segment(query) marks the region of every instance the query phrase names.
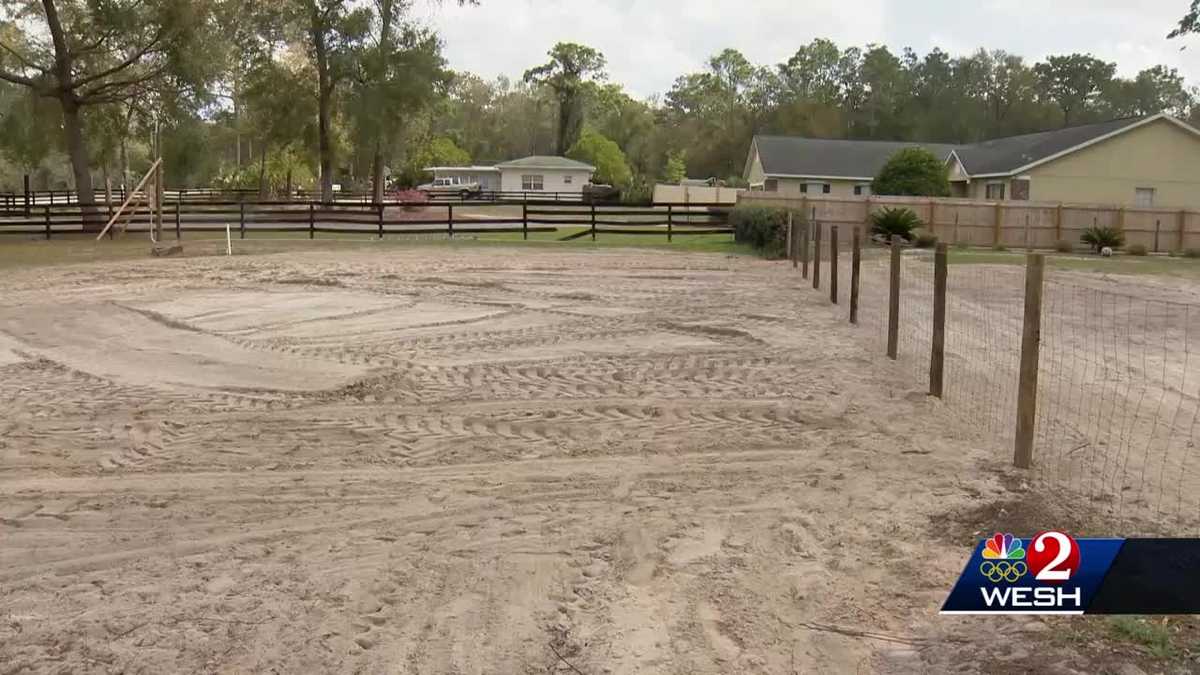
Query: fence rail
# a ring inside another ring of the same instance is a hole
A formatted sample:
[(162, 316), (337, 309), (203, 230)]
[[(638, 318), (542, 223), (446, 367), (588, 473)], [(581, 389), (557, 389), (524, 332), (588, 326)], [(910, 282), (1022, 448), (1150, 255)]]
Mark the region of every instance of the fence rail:
[[(978, 430), (1012, 448), (1004, 459), (1025, 470), (1031, 483), (1086, 499), (1127, 533), (1158, 534), (1200, 530), (1200, 306), (1156, 286), (1123, 286), (1083, 274), (1045, 268), (1041, 254), (1029, 254), (1026, 268), (993, 264), (983, 274), (976, 264), (953, 264), (956, 253), (942, 243), (934, 253), (896, 245), (861, 248), (864, 233), (852, 230), (850, 261), (838, 261), (829, 223), (796, 224), (788, 252), (794, 267), (805, 277), (811, 268), (815, 286), (849, 275), (851, 287), (848, 306), (835, 294), (826, 296), (879, 352), (894, 359), (910, 377)], [(827, 239), (820, 268), (816, 263), (823, 230)]]
[[(263, 202), (276, 201), (292, 203), (320, 202), (330, 204), (348, 204), (371, 205), (377, 203), (371, 191), (334, 191), (332, 201), (323, 202), (320, 191), (294, 189), (288, 194), (265, 197), (257, 189), (177, 188), (164, 190), (164, 200), (172, 202), (191, 202), (230, 201)], [(470, 193), (464, 201), (461, 193), (443, 192), (429, 193), (427, 202), (432, 203), (464, 202), (579, 204), (595, 203), (613, 205), (610, 199), (579, 192), (523, 191), (483, 191)], [(0, 193), (0, 212), (9, 213), (50, 205), (74, 205), (79, 203), (77, 192), (72, 190), (42, 190), (16, 193), (12, 192)], [(128, 195), (124, 188), (118, 187), (107, 193), (103, 189), (93, 191), (95, 204), (102, 204), (109, 197), (119, 203)], [(383, 194), (382, 203), (399, 205), (406, 204), (404, 192), (388, 191)], [(720, 203), (728, 208), (732, 204)]]
[[(553, 232), (563, 228), (581, 228), (594, 239), (600, 234), (659, 235), (671, 240), (677, 235), (730, 234), (727, 205), (653, 205), (625, 206), (582, 204), (556, 206), (546, 202), (495, 203), (489, 202), (446, 202), (326, 203), (289, 200), (207, 199), (200, 201), (174, 199), (166, 198), (162, 209), (164, 231), (182, 233), (224, 231), (227, 225), (245, 239), (247, 232), (291, 232), (361, 234), (435, 234), (522, 233), (527, 239), (529, 232)], [(40, 236), (50, 239), (57, 235), (98, 230), (115, 210), (116, 204), (100, 204), (90, 210), (75, 203), (48, 203), (17, 212), (0, 217), (0, 234)], [(141, 232), (153, 226), (153, 212), (145, 204), (130, 209), (119, 219), (121, 228)]]

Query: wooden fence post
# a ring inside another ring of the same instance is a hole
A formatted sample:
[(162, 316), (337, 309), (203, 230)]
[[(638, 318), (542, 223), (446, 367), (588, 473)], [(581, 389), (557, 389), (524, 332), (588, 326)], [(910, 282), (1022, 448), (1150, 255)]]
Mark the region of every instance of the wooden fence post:
[(944, 369), (945, 335), (948, 247), (946, 243), (938, 243), (935, 250), (934, 263), (934, 291), (931, 359), (929, 377), (929, 394), (942, 399), (944, 388)]
[(527, 202), (522, 202), (522, 228), (523, 240), (528, 240), (528, 223)]
[(591, 220), (591, 240), (594, 242), (596, 239), (596, 215), (595, 206), (594, 202), (590, 204)]
[(809, 275), (809, 244), (810, 230), (812, 226), (812, 222), (806, 220), (801, 224), (800, 253), (802, 273), (802, 278), (807, 279)]
[(838, 304), (839, 258), (838, 253), (838, 225), (832, 225), (830, 229), (830, 299), (832, 304)]
[(785, 250), (788, 261), (795, 263), (794, 248), (794, 221), (792, 212), (790, 210), (787, 215), (787, 219), (785, 233)]
[(377, 219), (378, 227), (378, 235), (381, 240), (384, 238), (384, 211), (385, 207), (382, 201), (377, 205), (378, 211)]
[(309, 204), (309, 236), (310, 240), (315, 238), (314, 217), (314, 205), (311, 201)]
[(51, 210), (49, 206), (46, 205), (44, 219), (45, 217), (45, 236), (46, 240), (51, 240)]
[(1014, 466), (1025, 469), (1031, 468), (1033, 463), (1033, 448), (1035, 432), (1040, 341), (1041, 310), (1044, 269), (1044, 256), (1040, 254), (1028, 254), (1027, 259), (1022, 340), (1020, 360), (1014, 457)]
[(1002, 238), (1001, 229), (1003, 216), (1002, 211), (1002, 203), (998, 201), (995, 204), (994, 222), (993, 231), (993, 246), (998, 248), (1001, 244)]
[(31, 205), (30, 176), (26, 173), (23, 178), (24, 192), (24, 217), (29, 219), (31, 211)]
[(859, 287), (860, 281), (861, 251), (861, 239), (860, 228), (855, 227), (853, 231), (852, 242), (852, 254), (849, 320), (851, 324), (858, 324)]
[(672, 230), (673, 226), (673, 209), (671, 204), (667, 204), (667, 235), (668, 243), (671, 243), (673, 239), (673, 234)]
[(889, 313), (888, 318), (887, 351), (887, 356), (894, 360), (898, 357), (898, 326), (900, 306), (901, 254), (901, 237), (893, 235), (890, 244), (891, 248), (890, 253)]
[(454, 221), (453, 214), (453, 204), (447, 204), (448, 212), (448, 238), (452, 238), (454, 233), (453, 230)]
[(1185, 247), (1186, 221), (1187, 210), (1180, 210), (1178, 219), (1179, 223), (1178, 232), (1177, 251), (1182, 252)]
[(1157, 253), (1159, 250), (1161, 219), (1156, 219), (1155, 227), (1154, 238), (1153, 252)]
[(1056, 207), (1055, 224), (1055, 243), (1062, 241), (1063, 208), (1062, 202)]
[(182, 199), (179, 192), (177, 193), (175, 209), (175, 221), (176, 239), (181, 241), (181, 213)]
[(929, 199), (929, 228), (931, 234), (937, 235), (936, 218), (936, 199)]
[(239, 238), (244, 240), (246, 236), (246, 224), (245, 217), (244, 202), (239, 202)]
[(812, 281), (814, 289), (820, 289), (821, 239), (821, 228), (819, 223), (815, 221), (813, 223), (814, 230), (813, 249), (813, 258)]

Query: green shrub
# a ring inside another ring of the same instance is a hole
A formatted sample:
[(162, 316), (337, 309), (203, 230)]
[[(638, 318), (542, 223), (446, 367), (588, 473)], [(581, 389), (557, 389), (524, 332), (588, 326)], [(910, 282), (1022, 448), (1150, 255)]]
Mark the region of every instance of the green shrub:
[(1126, 253), (1133, 256), (1145, 256), (1148, 254), (1148, 250), (1146, 246), (1142, 244), (1131, 244), (1125, 248)]
[(1086, 229), (1081, 236), (1081, 241), (1089, 245), (1093, 251), (1099, 253), (1105, 246), (1114, 249), (1120, 248), (1124, 243), (1124, 234), (1120, 229), (1108, 226), (1094, 226)]
[(750, 245), (766, 257), (778, 257), (785, 254), (788, 213), (787, 209), (750, 206), (739, 206), (730, 211), (729, 220), (734, 232), (736, 242)]
[(1066, 240), (1060, 240), (1055, 243), (1055, 250), (1060, 253), (1069, 253), (1073, 252), (1074, 248), (1073, 244)]
[(1181, 255), (1186, 258), (1200, 258), (1200, 249), (1194, 248), (1186, 248), (1181, 251)]
[(926, 232), (922, 232), (915, 237), (914, 245), (918, 248), (933, 248), (938, 242), (938, 237), (934, 234)]
[(905, 208), (883, 208), (882, 210), (875, 212), (870, 215), (872, 226), (872, 233), (889, 240), (893, 236), (899, 236), (908, 241), (912, 241), (914, 237), (914, 231), (924, 225), (913, 210)]
[(943, 160), (927, 150), (919, 147), (911, 147), (899, 150), (891, 156), (874, 179), (872, 185), (872, 194), (883, 195), (899, 195), (944, 197), (950, 194), (947, 168)]

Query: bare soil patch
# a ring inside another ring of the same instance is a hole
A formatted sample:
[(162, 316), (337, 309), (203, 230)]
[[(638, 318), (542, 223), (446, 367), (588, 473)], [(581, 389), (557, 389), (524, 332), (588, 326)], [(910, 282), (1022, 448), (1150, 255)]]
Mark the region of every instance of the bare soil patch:
[(1017, 657), (1028, 624), (939, 619), (935, 614), (968, 551), (929, 536), (930, 522), (989, 500), (1017, 499), (987, 464), (995, 448), (913, 385), (904, 367), (883, 363), (787, 266), (738, 257), (630, 252), (424, 249), (141, 261), (17, 271), (5, 277), (0, 297), (0, 663), (16, 671), (545, 673), (761, 673), (961, 670), (991, 673)]

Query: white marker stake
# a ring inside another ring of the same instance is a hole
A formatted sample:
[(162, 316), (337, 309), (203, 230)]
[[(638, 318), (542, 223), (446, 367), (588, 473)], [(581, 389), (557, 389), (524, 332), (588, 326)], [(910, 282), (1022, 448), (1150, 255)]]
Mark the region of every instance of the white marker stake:
[(232, 249), (231, 238), (230, 225), (227, 221), (226, 225), (227, 243), (227, 255), (232, 255)]

